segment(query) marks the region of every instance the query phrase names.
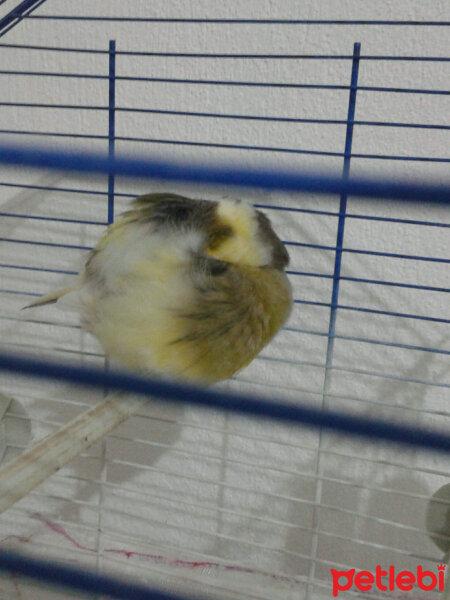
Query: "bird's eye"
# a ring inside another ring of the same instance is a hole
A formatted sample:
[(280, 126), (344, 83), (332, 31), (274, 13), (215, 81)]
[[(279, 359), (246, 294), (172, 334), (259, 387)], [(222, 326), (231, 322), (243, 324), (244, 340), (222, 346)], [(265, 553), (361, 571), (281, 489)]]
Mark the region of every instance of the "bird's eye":
[(229, 238), (233, 235), (233, 231), (231, 227), (227, 226), (222, 226), (215, 229), (210, 235), (210, 239), (208, 247), (211, 250), (217, 249), (225, 240)]

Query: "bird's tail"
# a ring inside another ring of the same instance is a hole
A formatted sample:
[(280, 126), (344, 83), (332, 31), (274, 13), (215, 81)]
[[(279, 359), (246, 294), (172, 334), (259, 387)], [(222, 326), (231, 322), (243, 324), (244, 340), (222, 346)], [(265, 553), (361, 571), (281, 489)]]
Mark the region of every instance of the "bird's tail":
[(35, 301), (22, 308), (27, 309), (29, 308), (42, 306), (55, 303), (57, 302), (59, 298), (65, 295), (73, 290), (73, 288), (64, 288), (66, 289), (59, 290), (55, 292), (50, 293), (41, 297)]

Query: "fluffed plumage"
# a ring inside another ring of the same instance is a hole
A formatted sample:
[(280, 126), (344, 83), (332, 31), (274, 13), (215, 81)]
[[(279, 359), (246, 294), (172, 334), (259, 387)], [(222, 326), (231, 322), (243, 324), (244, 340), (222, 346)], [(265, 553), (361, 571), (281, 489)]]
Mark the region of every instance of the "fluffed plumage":
[(292, 305), (291, 288), (284, 270), (289, 260), (286, 250), (274, 232), (267, 217), (246, 203), (229, 199), (217, 201), (195, 200), (172, 194), (157, 193), (143, 196), (134, 201), (132, 208), (110, 227), (90, 255), (76, 287), (46, 296), (36, 302), (35, 306), (53, 302), (79, 305), (83, 326), (97, 337), (107, 355), (132, 369), (209, 383), (230, 377), (249, 363), (271, 339), (287, 319)]

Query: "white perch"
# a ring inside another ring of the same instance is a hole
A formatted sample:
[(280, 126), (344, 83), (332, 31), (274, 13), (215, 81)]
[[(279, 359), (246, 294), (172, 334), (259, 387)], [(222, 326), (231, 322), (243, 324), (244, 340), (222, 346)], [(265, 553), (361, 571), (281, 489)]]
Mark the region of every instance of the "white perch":
[(0, 514), (19, 500), (58, 470), (129, 417), (136, 413), (144, 405), (148, 402), (148, 398), (116, 394), (111, 394), (102, 402), (78, 416), (54, 433), (48, 436), (0, 469)]

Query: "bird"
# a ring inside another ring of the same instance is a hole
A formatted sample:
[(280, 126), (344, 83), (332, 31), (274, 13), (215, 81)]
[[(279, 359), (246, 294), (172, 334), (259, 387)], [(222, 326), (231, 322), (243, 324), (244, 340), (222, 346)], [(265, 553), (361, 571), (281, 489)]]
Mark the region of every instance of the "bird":
[(87, 259), (73, 286), (48, 294), (26, 308), (58, 303), (62, 309), (77, 308), (83, 328), (95, 336), (108, 357), (122, 366), (144, 374), (154, 374), (208, 385), (231, 377), (250, 363), (286, 322), (292, 307), (292, 290), (285, 271), (289, 261), (289, 255), (266, 215), (246, 201), (227, 198), (216, 200), (193, 199), (173, 193), (159, 192), (139, 196), (114, 224), (110, 225)]

